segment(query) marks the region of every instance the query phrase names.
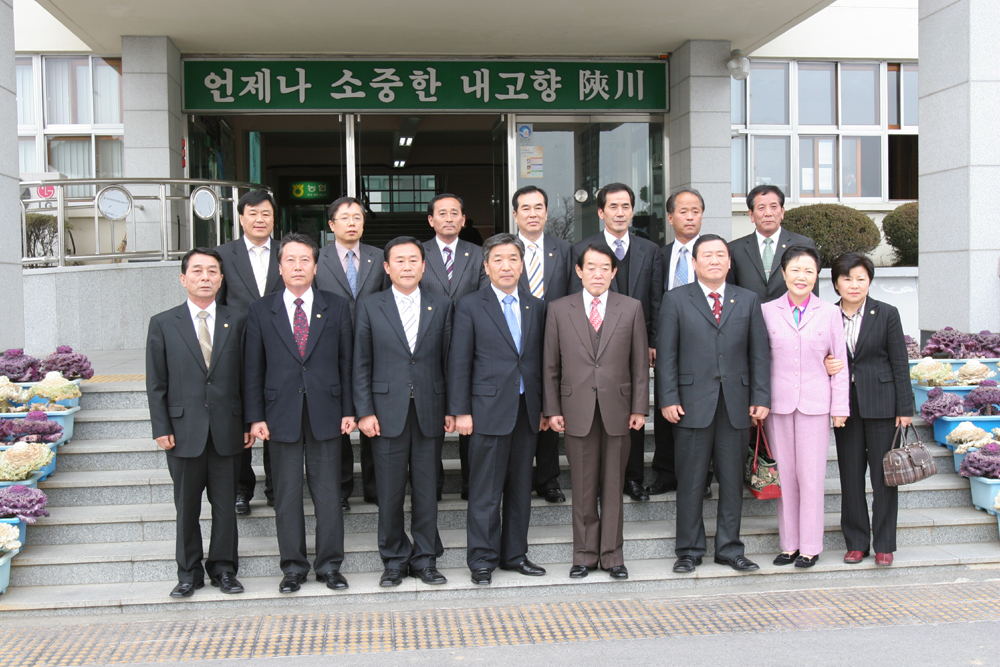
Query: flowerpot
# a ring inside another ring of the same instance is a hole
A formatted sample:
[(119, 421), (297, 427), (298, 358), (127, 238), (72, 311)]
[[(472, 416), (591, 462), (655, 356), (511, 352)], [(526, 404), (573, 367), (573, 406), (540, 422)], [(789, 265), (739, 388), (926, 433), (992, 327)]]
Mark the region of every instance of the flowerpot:
[[(915, 406), (918, 413), (924, 402), (926, 402), (929, 391), (935, 387), (921, 385), (916, 382), (910, 382), (913, 390)], [(955, 394), (961, 398), (963, 398), (973, 390), (977, 386), (956, 386), (952, 387), (946, 386), (941, 388), (946, 392)]]
[(987, 478), (983, 477), (974, 476), (969, 478), (973, 504), (976, 509), (984, 510), (993, 515), (997, 515), (997, 511), (994, 506), (998, 494), (1000, 494), (1000, 479)]
[(962, 462), (968, 453), (978, 451), (978, 448), (969, 448), (967, 452), (961, 453), (956, 453), (952, 447), (953, 456), (954, 460), (954, 466), (956, 473), (959, 471)]
[[(77, 406), (64, 411), (54, 412), (45, 412), (48, 419), (57, 423), (63, 426), (62, 440), (69, 441), (73, 436), (75, 413), (79, 411), (81, 407)], [(1, 413), (0, 418), (9, 419), (24, 418), (26, 413)]]
[(946, 447), (946, 436), (963, 422), (968, 421), (990, 433), (993, 428), (1000, 427), (1000, 416), (958, 416), (954, 417), (949, 416), (936, 418), (933, 425), (934, 436), (936, 441)]
[[(38, 481), (44, 481), (54, 474), (56, 466), (57, 448), (65, 442), (65, 437), (59, 441), (52, 443), (44, 443), (49, 447), (53, 454), (52, 460), (46, 465), (37, 471), (42, 474)], [(4, 451), (15, 445), (11, 444), (7, 444), (3, 445), (0, 445), (0, 451)]]
[[(80, 402), (80, 397), (79, 397), (57, 401), (57, 404), (69, 407), (78, 407)], [(38, 383), (36, 382), (23, 382), (18, 384), (24, 388), (28, 388)], [(43, 403), (48, 402), (40, 397), (33, 397), (30, 402), (33, 403)], [(82, 383), (82, 379), (78, 379), (70, 381), (79, 387)]]
[(33, 488), (37, 488), (38, 483), (43, 473), (36, 471), (27, 480), (13, 481), (0, 481), (0, 487), (3, 487), (17, 485), (24, 485)]
[[(935, 359), (935, 361), (951, 364), (953, 371), (956, 371), (971, 359)], [(998, 372), (998, 363), (1000, 359), (994, 358), (975, 359), (984, 364), (993, 372)], [(909, 359), (909, 365), (911, 369), (923, 359)], [(994, 379), (998, 378), (990, 378)]]
[(0, 594), (5, 593), (9, 585), (10, 575), (11, 560), (19, 551), (14, 551), (12, 552), (6, 552), (0, 555)]
[(17, 525), (19, 530), (19, 540), (23, 546), (25, 544), (26, 534), (26, 523), (24, 520), (14, 517), (9, 518), (0, 518), (0, 523), (5, 523), (15, 525)]

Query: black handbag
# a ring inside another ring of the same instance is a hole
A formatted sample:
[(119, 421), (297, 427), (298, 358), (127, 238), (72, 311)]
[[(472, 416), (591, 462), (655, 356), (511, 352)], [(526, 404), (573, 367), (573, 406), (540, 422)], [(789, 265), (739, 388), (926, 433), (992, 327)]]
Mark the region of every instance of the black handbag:
[[(905, 428), (899, 425), (894, 436), (892, 447), (883, 457), (883, 475), (885, 485), (894, 487), (914, 483), (937, 473), (937, 466), (935, 460), (920, 440), (911, 424)], [(914, 440), (907, 442), (906, 431), (912, 432)]]

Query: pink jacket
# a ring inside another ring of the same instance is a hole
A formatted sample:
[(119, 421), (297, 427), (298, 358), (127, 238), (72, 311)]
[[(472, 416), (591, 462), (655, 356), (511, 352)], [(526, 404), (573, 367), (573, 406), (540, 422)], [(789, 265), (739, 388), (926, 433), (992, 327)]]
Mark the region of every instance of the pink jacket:
[[(801, 328), (796, 328), (787, 294), (763, 305), (762, 310), (769, 337), (771, 356), (771, 412), (777, 414), (790, 414), (797, 410), (807, 415), (820, 415), (849, 416), (849, 375), (847, 371), (847, 353), (842, 315), (839, 308), (812, 295), (807, 305)], [(823, 362), (828, 353), (844, 362), (844, 369), (832, 378), (828, 375)]]

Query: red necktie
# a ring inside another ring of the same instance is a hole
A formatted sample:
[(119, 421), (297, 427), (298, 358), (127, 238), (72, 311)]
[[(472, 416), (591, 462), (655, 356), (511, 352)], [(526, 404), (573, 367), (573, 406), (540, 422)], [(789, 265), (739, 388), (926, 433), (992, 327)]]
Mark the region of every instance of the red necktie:
[(721, 296), (715, 292), (711, 292), (708, 296), (714, 300), (712, 311), (717, 321), (717, 323), (721, 323), (721, 315), (722, 309)]
[(293, 330), (296, 343), (301, 356), (304, 357), (308, 338), (309, 325), (302, 306), (303, 301), (300, 297), (294, 300), (296, 308), (294, 312), (294, 325)]
[(589, 320), (595, 331), (599, 331), (602, 324), (602, 319), (599, 311), (600, 299), (598, 298), (593, 298)]

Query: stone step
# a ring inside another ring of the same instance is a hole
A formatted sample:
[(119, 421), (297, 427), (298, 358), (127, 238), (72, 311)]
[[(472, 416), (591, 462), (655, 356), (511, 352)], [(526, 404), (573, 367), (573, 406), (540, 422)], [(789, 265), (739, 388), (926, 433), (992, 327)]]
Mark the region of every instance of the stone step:
[[(173, 540), (145, 540), (132, 542), (61, 545), (30, 545), (12, 561), (11, 582), (12, 586), (38, 586), (57, 581), (67, 584), (119, 583), (149, 581), (170, 581), (176, 578)], [(996, 518), (967, 506), (958, 508), (905, 509), (899, 511), (897, 541), (900, 547), (959, 543), (994, 542), (999, 539)], [(675, 544), (675, 527), (671, 520), (632, 522), (625, 524), (625, 561), (671, 557)], [(570, 525), (536, 525), (529, 530), (529, 558), (540, 564), (567, 563), (572, 561), (572, 530)], [(240, 573), (248, 577), (264, 577), (280, 572), (277, 542), (273, 537), (245, 537), (240, 540)], [(777, 520), (775, 516), (743, 517), (741, 532), (747, 554), (765, 560), (779, 551)], [(375, 533), (345, 534), (345, 560), (342, 566), (344, 572), (376, 572), (382, 569)], [(463, 568), (466, 558), (466, 531), (457, 529), (441, 530), (444, 553), (437, 561), (441, 568)], [(842, 551), (844, 547), (839, 513), (826, 513), (824, 548)], [(710, 556), (715, 528), (715, 519), (707, 518), (706, 523)], [(311, 554), (313, 538), (309, 536), (307, 540)]]
[(86, 409), (147, 409), (148, 405), (145, 382), (121, 382), (117, 383), (99, 383), (93, 384), (85, 383), (81, 384), (81, 408)]
[(152, 439), (152, 433), (148, 408), (116, 408), (112, 409), (82, 409), (75, 414), (74, 439), (92, 440), (99, 439), (134, 439), (139, 438)]

